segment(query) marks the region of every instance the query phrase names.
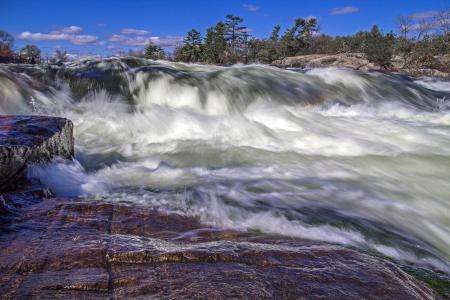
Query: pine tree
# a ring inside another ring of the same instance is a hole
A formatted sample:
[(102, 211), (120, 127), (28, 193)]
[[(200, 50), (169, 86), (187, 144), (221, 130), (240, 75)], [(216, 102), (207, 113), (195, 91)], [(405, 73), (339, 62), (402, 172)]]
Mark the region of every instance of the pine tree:
[(165, 58), (165, 54), (163, 49), (160, 46), (152, 44), (149, 44), (144, 50), (144, 54), (145, 58), (150, 59), (156, 60), (159, 59), (163, 59)]
[(226, 40), (225, 36), (227, 27), (223, 22), (218, 22), (215, 26), (208, 29), (205, 38), (203, 47), (202, 60), (208, 63), (224, 63), (225, 54), (227, 43), (226, 45)]
[(195, 29), (191, 29), (193, 30), (189, 31), (183, 41), (184, 45), (181, 47), (177, 48), (175, 52), (175, 56), (176, 60), (188, 62), (196, 62), (200, 61), (202, 54), (202, 40), (200, 32)]
[(200, 32), (195, 29), (193, 29), (189, 32), (188, 32), (187, 36), (184, 41), (186, 47), (188, 48), (189, 52), (189, 61), (194, 62), (196, 62), (200, 60), (202, 49), (202, 40)]
[(280, 43), (281, 53), (283, 57), (294, 56), (300, 54), (302, 50), (303, 50), (309, 46), (313, 33), (317, 31), (317, 20), (313, 18), (313, 19), (306, 20), (302, 18), (297, 19), (293, 27), (289, 28), (285, 33), (281, 39)]
[(268, 59), (269, 63), (273, 61), (279, 57), (279, 33), (281, 28), (280, 25), (276, 25), (273, 29), (270, 38), (269, 38), (267, 50), (268, 54)]
[(238, 43), (239, 42), (243, 40), (247, 31), (245, 26), (240, 26), (239, 24), (243, 22), (243, 19), (240, 17), (232, 15), (228, 15), (227, 14), (225, 23), (226, 29), (225, 37), (226, 37), (229, 43), (232, 55), (236, 55), (236, 50)]
[(69, 58), (67, 53), (66, 51), (62, 51), (58, 49), (59, 50), (56, 50), (54, 57), (52, 60), (54, 63), (61, 64), (68, 61)]
[(367, 33), (363, 48), (365, 54), (368, 60), (384, 68), (388, 68), (391, 64), (391, 60), (393, 48), (394, 35), (391, 33), (384, 35), (380, 30), (377, 25), (374, 25), (371, 30), (371, 31)]

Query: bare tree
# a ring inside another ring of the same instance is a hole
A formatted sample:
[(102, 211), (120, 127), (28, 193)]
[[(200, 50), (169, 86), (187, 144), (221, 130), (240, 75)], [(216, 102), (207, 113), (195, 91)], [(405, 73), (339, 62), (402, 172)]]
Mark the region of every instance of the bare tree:
[(450, 9), (445, 9), (441, 11), (435, 16), (435, 21), (434, 19), (437, 28), (445, 35), (449, 33), (450, 31)]
[(14, 37), (12, 35), (5, 31), (0, 30), (0, 45), (6, 46), (7, 47), (11, 49), (13, 46), (14, 41)]
[(428, 35), (430, 32), (434, 27), (434, 26), (433, 22), (426, 19), (420, 19), (414, 26), (414, 28), (417, 33), (417, 39), (419, 40)]
[(396, 23), (398, 27), (399, 32), (401, 37), (406, 39), (408, 34), (411, 30), (413, 27), (413, 18), (410, 16), (398, 16), (396, 20)]
[(59, 64), (61, 64), (68, 61), (69, 57), (66, 51), (62, 51), (58, 49), (57, 49), (54, 56), (54, 61)]

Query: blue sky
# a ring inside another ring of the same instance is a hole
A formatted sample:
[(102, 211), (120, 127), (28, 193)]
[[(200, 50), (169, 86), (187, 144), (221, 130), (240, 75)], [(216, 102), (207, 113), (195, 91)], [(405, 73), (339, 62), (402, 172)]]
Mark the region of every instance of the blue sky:
[(143, 48), (145, 44), (151, 41), (169, 49), (182, 38), (189, 29), (195, 28), (203, 32), (230, 13), (243, 17), (253, 36), (262, 37), (269, 35), (274, 25), (279, 24), (283, 29), (292, 25), (294, 18), (312, 16), (317, 17), (321, 26), (321, 32), (332, 35), (350, 34), (360, 30), (368, 30), (374, 24), (378, 24), (384, 31), (395, 30), (395, 20), (397, 16), (414, 14), (418, 17), (429, 17), (436, 11), (450, 8), (450, 0), (396, 0), (350, 1), (314, 0), (310, 1), (294, 0), (289, 1), (285, 0), (272, 1), (266, 0), (226, 0), (222, 1), (206, 0), (191, 1), (187, 0), (136, 0), (120, 1), (116, 0), (102, 1), (97, 0), (63, 1), (46, 0), (32, 1), (2, 0), (0, 15), (0, 29), (10, 32), (16, 37), (15, 48), (19, 48), (27, 44), (37, 44), (44, 54), (52, 55), (59, 48), (78, 55), (93, 54), (110, 55), (122, 50)]

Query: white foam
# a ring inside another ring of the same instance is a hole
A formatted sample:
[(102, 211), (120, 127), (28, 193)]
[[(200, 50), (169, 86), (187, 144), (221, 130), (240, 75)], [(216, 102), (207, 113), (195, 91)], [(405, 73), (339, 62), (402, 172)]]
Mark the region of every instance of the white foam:
[(426, 88), (439, 91), (450, 91), (450, 81), (448, 80), (443, 80), (427, 77), (423, 77), (415, 81), (415, 83)]
[[(82, 162), (63, 162), (31, 168), (30, 176), (38, 178), (59, 196), (101, 197), (146, 203), (198, 217), (205, 222), (216, 226), (249, 230), (349, 245), (375, 250), (393, 257), (445, 269), (450, 258), (450, 188), (450, 114), (448, 110), (435, 110), (435, 96), (440, 94), (420, 87), (415, 83), (380, 74), (337, 69), (314, 69), (303, 74), (259, 66), (236, 66), (231, 68), (165, 63), (160, 65), (172, 72), (135, 70), (127, 70), (125, 75), (131, 94), (130, 100), (103, 90), (90, 91), (83, 99), (73, 99), (66, 83), (48, 93), (35, 90), (23, 83), (33, 97), (37, 112), (67, 117), (74, 122), (77, 158)], [(356, 227), (333, 225), (325, 220), (312, 224), (308, 220), (308, 209), (315, 211), (329, 210), (344, 218), (365, 224), (381, 224), (407, 238), (421, 241), (430, 255), (418, 258), (406, 249), (386, 246)], [(12, 82), (2, 80), (4, 93), (8, 105), (0, 104), (0, 112), (20, 111), (27, 102)], [(103, 69), (124, 70), (128, 66), (113, 61), (99, 65)], [(82, 68), (78, 63), (67, 67)]]

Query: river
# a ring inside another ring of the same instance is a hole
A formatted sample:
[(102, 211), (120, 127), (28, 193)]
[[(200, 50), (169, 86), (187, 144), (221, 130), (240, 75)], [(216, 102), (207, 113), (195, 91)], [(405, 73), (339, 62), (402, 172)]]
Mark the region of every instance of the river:
[(4, 65), (0, 67), (0, 114), (35, 114), (67, 117), (75, 123), (76, 159), (69, 161), (57, 160), (48, 165), (32, 167), (28, 175), (49, 186), (56, 195), (151, 205), (162, 210), (198, 217), (205, 225), (334, 243), (391, 258), (400, 263), (450, 274), (450, 82), (431, 78), (414, 78), (393, 74), (330, 68), (293, 71), (258, 65), (224, 67), (148, 61), (134, 58), (110, 59), (69, 62), (62, 66)]

